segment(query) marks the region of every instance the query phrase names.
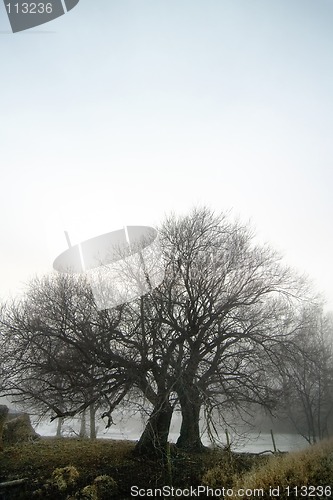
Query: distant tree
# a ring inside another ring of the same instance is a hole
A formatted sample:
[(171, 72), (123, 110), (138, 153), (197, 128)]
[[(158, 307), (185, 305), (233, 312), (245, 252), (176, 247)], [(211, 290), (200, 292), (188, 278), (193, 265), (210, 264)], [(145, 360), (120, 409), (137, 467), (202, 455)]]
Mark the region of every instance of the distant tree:
[(285, 413), (293, 424), (298, 433), (302, 435), (310, 444), (330, 435), (332, 431), (333, 415), (333, 323), (332, 316), (324, 313), (320, 306), (303, 308), (299, 322), (299, 328), (291, 342), (287, 343), (282, 346), (280, 369), (283, 392)]

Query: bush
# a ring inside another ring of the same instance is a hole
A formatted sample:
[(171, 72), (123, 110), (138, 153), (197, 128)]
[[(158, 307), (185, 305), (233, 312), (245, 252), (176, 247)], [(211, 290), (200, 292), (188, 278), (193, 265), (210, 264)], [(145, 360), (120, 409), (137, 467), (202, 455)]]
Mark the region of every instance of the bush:
[(53, 485), (61, 492), (63, 492), (70, 488), (74, 487), (79, 477), (79, 473), (75, 467), (71, 466), (60, 468), (55, 469), (52, 474), (51, 483)]
[(72, 497), (69, 499), (72, 500), (76, 499), (83, 500), (107, 500), (117, 495), (118, 491), (118, 487), (116, 481), (111, 477), (107, 475), (103, 475), (95, 478), (93, 484), (88, 485), (83, 488)]
[(39, 439), (40, 437), (35, 431), (32, 426), (29, 415), (25, 413), (17, 417), (6, 421), (3, 427), (3, 442), (8, 445), (12, 445), (23, 442), (28, 441)]
[[(233, 482), (228, 484), (232, 486), (235, 498), (256, 498), (256, 495), (243, 496), (237, 496), (238, 489), (247, 489), (249, 490), (262, 489), (264, 493), (260, 498), (270, 498), (269, 489), (280, 487), (279, 499), (292, 498), (293, 492), (289, 492), (289, 496), (285, 489), (288, 485), (290, 488), (304, 486), (327, 486), (333, 484), (333, 440), (323, 441), (304, 450), (272, 457), (268, 459), (266, 463), (259, 467), (255, 467), (250, 471), (242, 475), (234, 475)], [(220, 467), (216, 467), (207, 471), (203, 478), (203, 483), (213, 488), (227, 486), (226, 471)]]
[(238, 477), (238, 469), (237, 464), (230, 460), (223, 460), (219, 465), (212, 468), (208, 470), (205, 474), (202, 479), (203, 484), (215, 489), (223, 487), (230, 488)]
[(98, 500), (97, 491), (95, 486), (93, 485), (89, 485), (85, 487), (74, 496), (73, 499), (84, 500)]
[(77, 487), (77, 483), (80, 475), (77, 469), (74, 466), (70, 465), (68, 466), (54, 469), (52, 473), (51, 478), (47, 479), (41, 487), (33, 491), (32, 496), (36, 498), (57, 498), (57, 500), (64, 498), (68, 499), (77, 498), (71, 496), (75, 491)]
[(94, 485), (96, 488), (98, 500), (106, 500), (116, 494), (117, 494), (118, 490), (118, 486), (116, 481), (111, 477), (107, 475), (103, 475), (96, 477), (94, 481)]

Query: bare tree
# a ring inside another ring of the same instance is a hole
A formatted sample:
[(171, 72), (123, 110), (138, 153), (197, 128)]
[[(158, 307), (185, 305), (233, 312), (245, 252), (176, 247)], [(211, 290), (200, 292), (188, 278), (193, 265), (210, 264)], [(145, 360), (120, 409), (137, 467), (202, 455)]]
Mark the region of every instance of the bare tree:
[(287, 343), (282, 346), (280, 370), (285, 412), (295, 428), (309, 443), (313, 443), (329, 435), (331, 430), (333, 418), (333, 325), (332, 316), (323, 313), (321, 306), (309, 307), (302, 309), (299, 320), (299, 328), (291, 342)]
[[(67, 275), (51, 276), (32, 283), (24, 301), (6, 307), (0, 322), (7, 341), (6, 373), (11, 375), (5, 381), (6, 392), (25, 402), (35, 402), (52, 411), (55, 418), (73, 416), (94, 405), (105, 408), (103, 416), (108, 418), (108, 425), (112, 425), (112, 412), (124, 397), (135, 398), (140, 393), (150, 412), (146, 426), (136, 448), (137, 453), (165, 455), (173, 409), (181, 409), (182, 423), (177, 445), (185, 450), (199, 451), (204, 449), (200, 435), (200, 420), (203, 408), (210, 419), (216, 410), (221, 413), (250, 402), (272, 407), (276, 398), (276, 388), (268, 375), (270, 366), (278, 363), (279, 345), (292, 335), (291, 321), (296, 299), (304, 293), (305, 286), (302, 280), (281, 264), (279, 256), (266, 246), (255, 244), (254, 236), (247, 226), (230, 220), (227, 214), (216, 216), (209, 209), (199, 209), (184, 217), (167, 219), (160, 229), (161, 258), (164, 269), (164, 280), (155, 288), (147, 274), (141, 297), (108, 310), (98, 311), (91, 289), (82, 277), (77, 278)], [(126, 274), (136, 278), (131, 269), (126, 269)], [(142, 272), (138, 282), (142, 285)]]
[(270, 381), (266, 370), (276, 354), (275, 345), (292, 333), (285, 330), (285, 315), (293, 306), (294, 297), (304, 292), (304, 281), (283, 265), (278, 255), (267, 247), (256, 245), (250, 229), (236, 222), (230, 222), (227, 215), (215, 216), (209, 209), (196, 210), (187, 217), (168, 219), (161, 230), (161, 239), (166, 268), (164, 283), (149, 296), (154, 306), (153, 316), (158, 327), (155, 343), (161, 358), (157, 366), (165, 368), (163, 394), (164, 405), (168, 405), (175, 392), (181, 410), (182, 422), (178, 446), (188, 450), (202, 450), (199, 421), (202, 407), (233, 405), (237, 406), (244, 402), (255, 402), (268, 406), (272, 405), (275, 392), (270, 387)]
[(53, 275), (31, 281), (25, 300), (5, 305), (2, 311), (1, 320), (3, 347), (5, 358), (2, 369), (3, 393), (10, 395), (19, 403), (36, 407), (45, 412), (52, 412), (52, 418), (73, 416), (96, 404), (108, 404), (124, 382), (124, 373), (115, 358), (108, 358), (108, 370), (100, 368), (96, 362), (96, 353), (110, 349), (110, 339), (121, 319), (121, 309), (103, 313), (103, 321), (99, 322), (101, 313), (96, 309), (90, 288), (82, 277), (75, 277), (68, 275)]

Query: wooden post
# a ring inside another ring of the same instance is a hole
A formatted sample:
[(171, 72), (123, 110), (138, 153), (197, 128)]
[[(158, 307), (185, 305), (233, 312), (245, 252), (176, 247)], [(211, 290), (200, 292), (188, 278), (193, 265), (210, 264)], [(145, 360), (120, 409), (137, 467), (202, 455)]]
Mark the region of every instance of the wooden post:
[(274, 452), (275, 453), (277, 453), (277, 451), (274, 435), (272, 429), (270, 431), (272, 439), (273, 446)]
[(226, 428), (225, 432), (227, 444), (227, 447), (230, 451), (230, 439), (229, 434), (227, 429)]

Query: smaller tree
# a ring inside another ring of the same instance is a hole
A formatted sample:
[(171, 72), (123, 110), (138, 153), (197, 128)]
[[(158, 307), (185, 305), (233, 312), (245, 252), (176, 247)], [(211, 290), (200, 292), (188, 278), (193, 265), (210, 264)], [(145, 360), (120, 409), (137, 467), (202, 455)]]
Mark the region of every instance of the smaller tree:
[[(23, 300), (9, 303), (2, 307), (0, 322), (2, 334), (2, 346), (3, 356), (0, 376), (2, 380), (2, 394), (11, 396), (16, 403), (36, 409), (42, 414), (51, 413), (53, 419), (73, 416), (91, 407), (92, 436), (96, 435), (94, 422), (96, 407), (108, 404), (123, 385), (126, 378), (125, 372), (119, 364), (116, 352), (109, 349), (121, 316), (121, 308), (101, 312), (97, 310), (91, 290), (84, 278), (67, 275), (52, 275), (31, 281), (27, 294)], [(108, 360), (101, 365), (96, 360), (108, 354)]]
[(283, 391), (285, 412), (297, 431), (310, 443), (314, 443), (319, 439), (326, 437), (330, 434), (330, 425), (333, 415), (333, 324), (332, 317), (323, 313), (322, 307), (307, 307), (301, 311), (300, 325), (291, 342), (286, 343), (283, 347), (280, 370), (281, 384)]

